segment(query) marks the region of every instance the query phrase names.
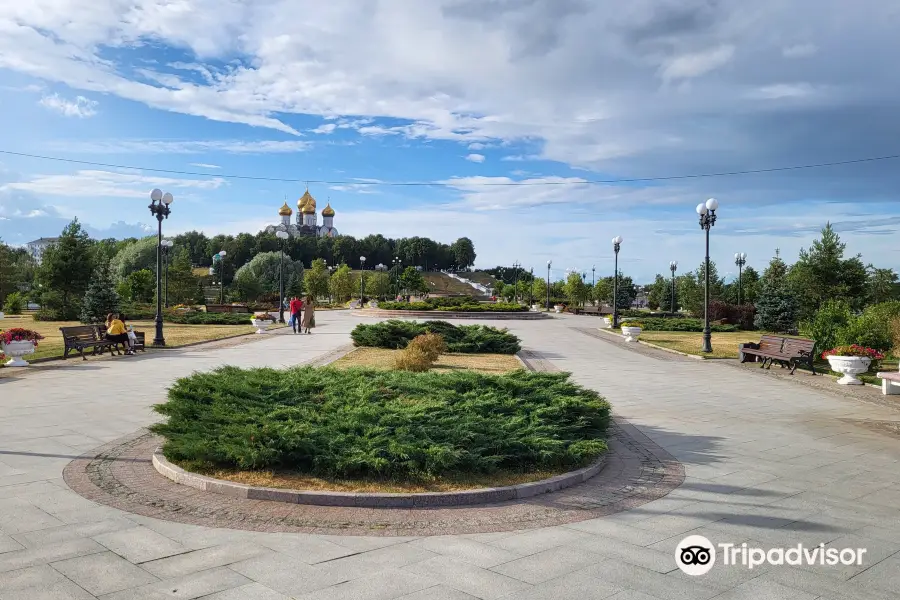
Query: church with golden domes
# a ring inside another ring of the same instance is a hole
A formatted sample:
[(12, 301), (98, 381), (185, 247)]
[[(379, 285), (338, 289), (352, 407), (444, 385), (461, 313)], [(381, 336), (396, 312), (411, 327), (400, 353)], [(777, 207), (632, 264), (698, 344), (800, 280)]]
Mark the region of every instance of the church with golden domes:
[(289, 235), (296, 236), (335, 237), (339, 235), (333, 224), (335, 212), (329, 202), (321, 212), (323, 224), (319, 225), (315, 199), (307, 189), (298, 201), (296, 223), (290, 222), (293, 212), (286, 202), (278, 211), (281, 220), (280, 224), (267, 226), (264, 232), (273, 234), (279, 231), (286, 231)]

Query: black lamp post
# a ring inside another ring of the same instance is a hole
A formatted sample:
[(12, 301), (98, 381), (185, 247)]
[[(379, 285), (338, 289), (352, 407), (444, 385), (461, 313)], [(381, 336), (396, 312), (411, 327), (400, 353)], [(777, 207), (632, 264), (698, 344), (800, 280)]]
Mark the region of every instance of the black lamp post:
[(595, 306), (596, 304), (596, 298), (594, 298), (595, 289), (596, 283), (596, 267), (592, 265), (592, 281), (591, 294), (592, 302)]
[(519, 271), (522, 265), (516, 261), (513, 265), (514, 273), (514, 302), (517, 303), (519, 302), (518, 293), (518, 285)]
[(168, 309), (168, 275), (169, 261), (168, 257), (170, 248), (174, 245), (171, 240), (163, 240), (161, 243), (161, 248), (163, 253), (164, 265), (164, 306)]
[(735, 264), (739, 270), (739, 280), (738, 303), (739, 305), (742, 304), (742, 269), (746, 262), (746, 253), (737, 253), (734, 255), (735, 259)]
[(618, 328), (618, 304), (617, 299), (618, 269), (617, 265), (618, 255), (623, 238), (621, 236), (617, 236), (612, 239), (615, 255), (614, 266), (614, 283), (613, 306), (613, 311), (612, 328)]
[(161, 227), (163, 219), (167, 219), (170, 212), (170, 205), (174, 199), (171, 193), (164, 193), (158, 189), (153, 189), (150, 194), (151, 200), (149, 207), (151, 215), (155, 216), (158, 222), (157, 267), (157, 283), (155, 329), (154, 346), (165, 346), (165, 340), (163, 330), (162, 305), (162, 268), (163, 244)]
[(279, 323), (285, 323), (284, 312), (285, 295), (284, 274), (284, 252), (285, 240), (288, 239), (289, 235), (286, 231), (277, 231), (276, 236), (280, 241), (280, 267), (279, 290)]
[(224, 250), (223, 250), (213, 256), (214, 264), (217, 260), (219, 264), (220, 294), (220, 305), (224, 304), (224, 258), (228, 253)]
[(550, 279), (550, 274), (552, 261), (548, 260), (547, 263), (547, 279), (546, 283), (547, 299), (547, 310), (550, 311), (550, 288), (551, 284)]
[(705, 311), (702, 352), (710, 354), (713, 350), (711, 344), (711, 332), (709, 314), (710, 257), (709, 256), (709, 246), (710, 228), (715, 225), (716, 217), (715, 211), (718, 209), (719, 204), (716, 199), (710, 198), (704, 203), (697, 204), (696, 210), (699, 216), (699, 223), (701, 227), (705, 232), (706, 247), (705, 260), (705, 288), (704, 293)]
[(360, 258), (361, 269), (360, 278), (360, 308), (364, 307), (363, 306), (364, 288), (364, 275), (366, 258), (362, 255)]
[(671, 312), (674, 318), (675, 313), (676, 299), (676, 284), (675, 275), (678, 265), (677, 261), (671, 261), (670, 264), (670, 270), (672, 274), (672, 280), (671, 303)]
[(533, 272), (534, 270), (532, 266), (530, 269), (530, 276), (531, 276), (529, 288), (529, 306), (532, 306), (534, 303), (533, 293), (534, 289), (534, 277)]

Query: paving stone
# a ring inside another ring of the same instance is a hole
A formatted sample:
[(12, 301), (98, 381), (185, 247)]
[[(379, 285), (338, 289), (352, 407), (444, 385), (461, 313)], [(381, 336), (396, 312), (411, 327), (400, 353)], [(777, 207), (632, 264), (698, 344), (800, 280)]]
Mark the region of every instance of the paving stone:
[(485, 600), (492, 600), (523, 591), (531, 588), (530, 584), (476, 566), (453, 558), (441, 556), (407, 566), (403, 570), (428, 578), (432, 579), (463, 592)]
[(477, 600), (476, 597), (446, 586), (441, 585), (437, 585), (406, 595), (396, 598), (396, 600)]
[(398, 569), (405, 566), (439, 556), (429, 550), (406, 543), (379, 548), (326, 562), (316, 565), (320, 570), (334, 574), (338, 578), (344, 580), (350, 580), (370, 574), (389, 569)]
[(274, 553), (253, 558), (229, 565), (231, 569), (258, 583), (289, 596), (295, 597), (348, 581), (352, 578), (347, 575), (341, 574), (334, 570), (328, 570), (306, 564), (295, 558), (280, 554)]
[(815, 573), (792, 567), (784, 566), (770, 569), (760, 576), (760, 580), (776, 582), (793, 589), (797, 589), (815, 595), (819, 595), (824, 598), (834, 599), (845, 598), (856, 600), (897, 600), (896, 588), (885, 591), (880, 589), (880, 584), (873, 586), (868, 584), (877, 584), (877, 578), (869, 581), (861, 580), (862, 575), (848, 581), (841, 580), (822, 573)]
[(0, 500), (0, 532), (9, 535), (59, 526), (64, 524), (63, 522), (35, 506), (21, 499), (13, 498)]
[(102, 600), (192, 600), (198, 598), (207, 598), (216, 593), (226, 590), (238, 588), (252, 583), (249, 579), (225, 567), (220, 567), (177, 578), (132, 588), (102, 596)]
[(79, 539), (59, 543), (0, 554), (0, 573), (48, 563), (61, 560), (103, 552), (105, 548), (91, 539)]
[(0, 600), (93, 600), (93, 596), (47, 565), (43, 565), (4, 573), (0, 573)]
[(756, 578), (745, 583), (716, 597), (716, 600), (815, 600), (818, 596), (771, 581)]
[(92, 538), (102, 545), (131, 562), (137, 564), (187, 552), (188, 550), (181, 545), (145, 527), (136, 527), (97, 535)]
[(111, 532), (137, 527), (136, 522), (123, 518), (88, 523), (72, 524), (15, 535), (14, 539), (28, 548), (32, 548), (91, 537)]
[(705, 600), (721, 593), (721, 589), (704, 585), (701, 581), (685, 581), (675, 578), (647, 569), (614, 559), (610, 559), (588, 567), (581, 572), (624, 589), (640, 592), (666, 600)]
[(581, 569), (592, 564), (597, 564), (605, 559), (605, 557), (582, 549), (566, 546), (558, 547), (492, 567), (491, 570), (516, 579), (532, 584), (541, 583)]
[(271, 550), (251, 544), (227, 544), (198, 550), (161, 559), (154, 561), (143, 563), (142, 568), (158, 577), (165, 579), (174, 578), (216, 567), (224, 566), (261, 555), (271, 554)]
[(98, 596), (143, 585), (157, 581), (156, 577), (116, 555), (110, 552), (102, 552), (95, 554), (78, 557), (52, 563), (52, 567), (89, 592)]
[(650, 546), (670, 537), (668, 533), (650, 529), (649, 530), (632, 526), (605, 518), (598, 518), (566, 525), (565, 527), (595, 535), (603, 536), (644, 546)]
[(521, 556), (537, 553), (551, 548), (592, 538), (591, 534), (564, 527), (552, 527), (536, 530), (532, 530), (506, 537), (490, 542), (490, 544)]
[(362, 578), (340, 584), (296, 597), (296, 600), (389, 600), (433, 587), (436, 582), (429, 578), (400, 570), (388, 570)]
[(561, 576), (538, 583), (528, 590), (517, 593), (510, 597), (519, 600), (557, 600), (562, 599), (585, 600), (600, 600), (612, 597), (621, 592), (622, 588), (596, 578), (582, 572), (568, 572)]
[(314, 536), (290, 534), (271, 534), (260, 540), (260, 544), (284, 554), (297, 558), (308, 564), (314, 564), (334, 560), (341, 557), (353, 555), (356, 551), (327, 540), (322, 539)]
[[(437, 554), (453, 557), (475, 565), (486, 568), (512, 561), (520, 557), (521, 555), (494, 546), (458, 536), (435, 536), (423, 538), (408, 545), (414, 548), (423, 548)], [(509, 536), (503, 536), (495, 539), (505, 539)]]
[(20, 550), (24, 548), (24, 546), (11, 537), (0, 533), (0, 554), (16, 550)]
[(833, 566), (820, 564), (810, 565), (805, 564), (798, 566), (798, 568), (824, 574), (839, 579), (849, 579), (878, 564), (885, 559), (894, 555), (900, 551), (900, 540), (887, 541), (850, 534), (834, 539), (826, 545), (826, 549), (863, 549), (867, 551), (862, 555), (861, 564), (854, 563), (850, 565), (838, 564)]
[(674, 558), (674, 553), (666, 553), (653, 549), (614, 539), (596, 536), (588, 539), (579, 540), (569, 547), (587, 550), (604, 557), (613, 558), (662, 573), (668, 573), (677, 568)]

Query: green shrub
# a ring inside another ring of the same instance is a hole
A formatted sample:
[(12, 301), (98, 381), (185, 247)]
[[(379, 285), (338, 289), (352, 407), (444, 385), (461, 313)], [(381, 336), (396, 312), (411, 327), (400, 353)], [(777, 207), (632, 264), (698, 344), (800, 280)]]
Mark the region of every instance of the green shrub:
[(800, 334), (815, 341), (817, 348), (824, 351), (839, 345), (838, 337), (841, 330), (846, 328), (853, 318), (848, 304), (842, 300), (829, 300), (816, 312), (812, 320), (800, 324)]
[(436, 333), (443, 337), (450, 352), (459, 353), (481, 353), (514, 354), (520, 350), (521, 346), (518, 338), (506, 330), (482, 325), (470, 325), (456, 326), (444, 321), (427, 321), (423, 323), (412, 321), (390, 320), (372, 324), (358, 324), (350, 334), (355, 346), (377, 347), (392, 349), (404, 349), (413, 338), (426, 333)]
[[(702, 319), (684, 318), (642, 318), (643, 328), (644, 331), (665, 331), (688, 332), (702, 332), (704, 327), (704, 323)], [(735, 325), (711, 324), (711, 331), (716, 332), (732, 332), (739, 331), (739, 328)]]
[(195, 325), (249, 325), (252, 315), (244, 313), (209, 313), (197, 311), (167, 311), (164, 315), (164, 321), (171, 323)]
[(12, 315), (20, 315), (25, 308), (26, 304), (25, 298), (18, 292), (12, 292), (6, 296), (3, 306), (3, 311)]
[[(893, 301), (874, 305), (867, 308), (861, 315), (853, 317), (836, 334), (836, 344), (850, 345), (854, 344), (869, 348), (873, 348), (881, 352), (888, 352), (893, 346), (893, 334), (892, 321), (900, 316), (900, 302)], [(823, 345), (823, 349), (831, 348)]]
[(290, 469), (319, 476), (405, 478), (431, 477), (459, 473), (490, 473), (499, 469), (524, 471), (580, 467), (607, 449), (603, 438), (610, 419), (610, 407), (602, 397), (571, 382), (567, 374), (518, 371), (504, 375), (489, 375), (468, 371), (413, 373), (395, 371), (299, 367), (286, 370), (221, 368), (209, 373), (198, 373), (174, 382), (167, 401), (154, 409), (169, 419), (150, 428), (166, 438), (162, 451), (170, 461), (246, 469)]
[[(401, 311), (432, 311), (455, 312), (524, 312), (529, 310), (527, 306), (511, 303), (478, 303), (473, 300), (463, 303), (433, 303), (429, 300), (421, 302), (383, 302), (379, 303), (378, 309)], [(451, 298), (443, 298), (439, 300), (455, 300)]]

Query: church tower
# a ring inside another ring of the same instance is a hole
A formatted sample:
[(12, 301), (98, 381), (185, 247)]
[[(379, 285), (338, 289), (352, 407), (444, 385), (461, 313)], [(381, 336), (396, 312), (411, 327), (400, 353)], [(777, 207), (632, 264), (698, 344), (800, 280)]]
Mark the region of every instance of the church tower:
[(278, 213), (281, 218), (281, 223), (283, 227), (287, 230), (291, 224), (292, 209), (285, 202), (283, 206), (279, 209)]
[(328, 230), (333, 229), (333, 221), (335, 213), (334, 209), (330, 205), (330, 201), (323, 210), (321, 214), (323, 218), (323, 227)]

